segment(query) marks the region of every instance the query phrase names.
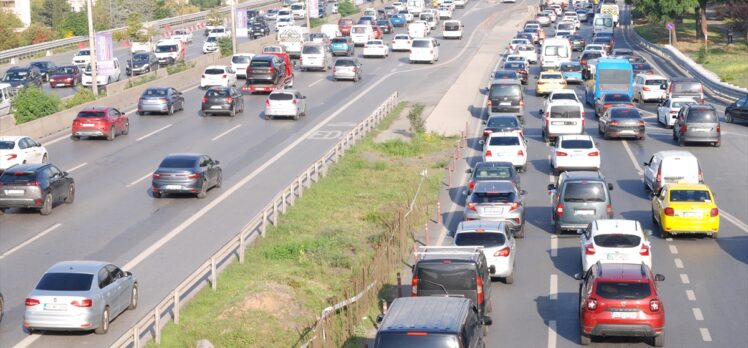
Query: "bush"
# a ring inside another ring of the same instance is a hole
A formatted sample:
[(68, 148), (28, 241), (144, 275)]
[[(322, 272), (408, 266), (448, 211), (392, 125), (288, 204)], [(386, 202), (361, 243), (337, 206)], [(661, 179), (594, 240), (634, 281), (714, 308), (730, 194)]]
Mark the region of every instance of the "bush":
[(73, 107), (79, 105), (95, 100), (96, 98), (91, 90), (87, 88), (80, 88), (74, 96), (64, 101), (63, 102), (63, 109), (68, 109)]
[(408, 119), (410, 123), (410, 128), (411, 132), (416, 133), (425, 133), (425, 121), (422, 116), (424, 108), (424, 104), (417, 103), (412, 106), (410, 111), (408, 114)]
[(17, 124), (28, 122), (35, 119), (55, 113), (60, 109), (60, 100), (58, 96), (54, 94), (49, 94), (36, 87), (23, 88), (13, 100), (12, 105), (13, 111)]
[(233, 48), (232, 39), (229, 37), (221, 37), (223, 38), (219, 38), (218, 43), (220, 52), (222, 57), (232, 56), (233, 52)]
[(341, 17), (345, 17), (359, 12), (359, 9), (349, 0), (344, 0), (339, 3), (338, 10)]
[(185, 63), (185, 61), (184, 60), (180, 60), (175, 64), (167, 66), (167, 72), (170, 76), (171, 75), (184, 71), (190, 68), (194, 67), (194, 63)]

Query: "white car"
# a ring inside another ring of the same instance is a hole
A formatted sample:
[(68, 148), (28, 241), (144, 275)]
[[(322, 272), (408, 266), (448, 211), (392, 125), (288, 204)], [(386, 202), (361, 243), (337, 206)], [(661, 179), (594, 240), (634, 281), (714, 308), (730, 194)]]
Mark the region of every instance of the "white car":
[(527, 162), (527, 141), (523, 134), (511, 132), (498, 132), (491, 133), (483, 143), (483, 162), (509, 162), (521, 172), (525, 169)]
[(291, 5), (291, 9), (292, 15), (294, 19), (304, 19), (306, 16), (306, 9), (304, 3), (296, 3)]
[(193, 39), (192, 33), (186, 30), (175, 30), (172, 34), (170, 38), (173, 39), (182, 41), (184, 43), (190, 43), (194, 40)]
[(551, 22), (551, 20), (549, 16), (544, 14), (540, 14), (536, 16), (535, 20), (537, 20), (541, 26), (549, 26)]
[(507, 230), (505, 222), (495, 221), (474, 220), (460, 222), (455, 232), (453, 243), (456, 246), (481, 246), (489, 268), (493, 266), (494, 272), (490, 277), (503, 278), (507, 284), (512, 284), (514, 280), (513, 274), (516, 255), (516, 242), (514, 237)]
[(72, 64), (77, 66), (80, 68), (87, 66), (90, 62), (91, 57), (91, 53), (90, 49), (85, 48), (87, 49), (82, 49), (80, 50), (73, 56), (72, 60)]
[(551, 10), (545, 10), (540, 13), (543, 13), (547, 15), (551, 21), (552, 22), (556, 22), (557, 20), (557, 15), (555, 11)]
[(506, 56), (505, 61), (506, 62), (521, 62), (528, 66), (530, 65), (530, 64), (529, 60), (525, 56), (517, 54), (510, 54)]
[(453, 3), (456, 9), (457, 8), (465, 8), (466, 4), (467, 4), (467, 0), (454, 0)]
[(562, 21), (569, 21), (574, 22), (575, 26), (575, 29), (579, 30), (581, 27), (581, 22), (578, 17), (576, 13), (577, 12), (570, 11), (572, 12), (568, 12), (564, 13), (564, 15), (562, 19)]
[(408, 9), (403, 9), (399, 10), (398, 14), (404, 17), (406, 22), (406, 23), (410, 23), (414, 21), (414, 15), (411, 13), (410, 13)]
[(238, 53), (234, 55), (233, 54), (231, 62), (231, 67), (236, 73), (237, 78), (246, 78), (246, 71), (252, 59), (254, 58), (255, 54), (251, 53)]
[(585, 273), (596, 262), (606, 263), (621, 263), (646, 264), (650, 269), (652, 265), (652, 259), (651, 244), (639, 222), (634, 220), (612, 219), (593, 220), (586, 229), (580, 231), (580, 252), (582, 263), (582, 269)]
[(279, 31), (280, 28), (291, 26), (295, 25), (295, 23), (292, 16), (281, 16), (279, 15), (276, 19), (275, 27), (275, 31)]
[(515, 54), (524, 57), (530, 64), (534, 64), (538, 62), (538, 55), (536, 49), (534, 45), (519, 45), (515, 51)]
[(0, 136), (0, 174), (13, 165), (28, 163), (48, 163), (48, 153), (46, 148), (28, 136)]
[(533, 43), (526, 39), (512, 39), (509, 44), (507, 48), (511, 51), (515, 51), (514, 50), (521, 45), (533, 45)]
[(439, 2), (439, 6), (445, 6), (449, 7), (451, 11), (454, 11), (456, 8), (456, 6), (453, 0), (443, 0)]
[(431, 38), (419, 38), (413, 40), (411, 46), (409, 58), (409, 61), (411, 64), (417, 62), (428, 62), (432, 64), (439, 60), (439, 48), (438, 50), (439, 43), (435, 39)]
[(412, 39), (408, 34), (397, 34), (392, 38), (391, 49), (393, 51), (410, 51)]
[(439, 7), (437, 11), (439, 18), (444, 19), (451, 19), (453, 14), (452, 10), (449, 6), (445, 6), (443, 5)]
[(442, 30), (442, 34), (445, 39), (453, 39), (451, 38), (462, 39), (463, 33), (464, 25), (458, 20), (447, 20), (443, 22)]
[(366, 58), (367, 57), (379, 57), (386, 58), (389, 54), (389, 46), (382, 40), (369, 40), (364, 46), (362, 55)]
[(587, 45), (586, 45), (582, 53), (583, 55), (585, 51), (586, 52), (599, 52), (604, 57), (608, 57), (607, 50), (604, 46), (605, 45), (597, 44), (589, 44)]
[(560, 135), (557, 139), (554, 146), (550, 151), (550, 161), (555, 176), (564, 171), (575, 170), (584, 170), (599, 171), (601, 160), (600, 151), (596, 146), (592, 137), (588, 135)]
[(204, 43), (202, 47), (202, 53), (205, 54), (216, 52), (219, 48), (218, 43), (218, 38), (216, 37), (208, 37)]
[(212, 86), (219, 86), (228, 87), (236, 85), (236, 72), (229, 66), (208, 66), (204, 71), (201, 77), (200, 84), (200, 88), (204, 88)]
[(697, 104), (697, 103), (693, 98), (687, 97), (679, 97), (677, 98), (673, 98), (667, 99), (660, 104), (657, 109), (657, 119), (658, 123), (663, 124), (667, 128), (672, 128), (674, 125), (677, 118), (677, 114), (682, 107), (686, 105)]
[(208, 36), (209, 37), (219, 37), (217, 38), (226, 37), (231, 37), (231, 31), (222, 26), (217, 26), (210, 30)]
[(581, 102), (576, 94), (575, 90), (571, 89), (561, 89), (559, 90), (555, 90), (550, 93), (544, 102), (543, 110), (548, 110), (551, 104), (556, 101), (563, 100), (570, 100), (579, 103)]
[(299, 91), (287, 89), (273, 91), (269, 94), (265, 104), (264, 118), (269, 120), (278, 117), (289, 117), (298, 120), (302, 116), (306, 116), (306, 97), (302, 95)]
[(661, 101), (667, 98), (668, 80), (666, 77), (660, 75), (638, 74), (635, 78), (633, 84), (633, 99), (640, 102), (655, 101)]

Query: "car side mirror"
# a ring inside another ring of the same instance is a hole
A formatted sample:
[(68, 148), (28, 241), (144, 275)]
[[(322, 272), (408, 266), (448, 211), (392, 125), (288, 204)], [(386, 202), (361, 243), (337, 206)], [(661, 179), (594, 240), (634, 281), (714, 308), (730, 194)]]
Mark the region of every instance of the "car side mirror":
[(581, 229), (577, 229), (576, 233), (579, 235), (580, 235), (584, 234), (585, 230), (580, 228)]
[(539, 109), (538, 112), (541, 116), (542, 115), (544, 111), (543, 109)]
[(650, 229), (644, 229), (644, 233), (648, 236), (652, 236), (653, 235), (653, 231)]
[(484, 315), (481, 319), (481, 324), (485, 326), (491, 326), (493, 322), (491, 317), (485, 316)]
[(481, 143), (481, 145), (485, 144), (485, 141), (481, 139), (481, 140), (478, 141), (480, 145)]
[(128, 271), (124, 273), (129, 277), (132, 277), (133, 273), (132, 275), (132, 272)]
[(661, 274), (656, 274), (655, 276), (655, 280), (658, 281), (663, 281), (665, 280), (665, 276)]
[(645, 166), (649, 166), (649, 162), (643, 162), (644, 167)]
[(535, 75), (535, 79), (539, 79), (539, 75)]
[(556, 186), (553, 184), (548, 184), (547, 189), (549, 191), (556, 191)]
[(493, 275), (494, 274), (496, 273), (496, 269), (494, 265), (490, 265), (492, 266), (489, 266), (489, 273)]
[(377, 324), (381, 324), (384, 318), (384, 314), (378, 314), (376, 318), (376, 322)]
[(608, 190), (612, 191), (614, 188), (613, 184), (612, 183), (608, 183), (607, 186), (608, 186)]
[(465, 170), (465, 173), (470, 174), (472, 174), (473, 170), (470, 168), (469, 168)]
[(69, 174), (67, 171), (63, 171), (62, 173), (62, 177), (66, 177), (70, 175)]
[(575, 273), (574, 275), (574, 279), (579, 280), (583, 280), (584, 278), (584, 277), (583, 273)]

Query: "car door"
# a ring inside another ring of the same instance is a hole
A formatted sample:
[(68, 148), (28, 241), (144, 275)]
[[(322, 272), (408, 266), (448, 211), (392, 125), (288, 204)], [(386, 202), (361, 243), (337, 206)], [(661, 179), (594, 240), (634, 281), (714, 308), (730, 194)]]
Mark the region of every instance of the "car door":
[(126, 278), (124, 272), (116, 266), (110, 264), (105, 267), (110, 276), (113, 295), (112, 302), (112, 312), (110, 313), (113, 317), (125, 310), (125, 309), (129, 303), (129, 288), (126, 283)]
[(50, 165), (45, 171), (48, 179), (54, 203), (61, 201), (67, 193), (67, 186), (62, 171), (53, 165)]
[(665, 186), (657, 195), (652, 197), (652, 215), (657, 221), (661, 223), (661, 216), (662, 212), (667, 205), (666, 199), (668, 194), (667, 188)]
[(34, 140), (30, 138), (26, 138), (26, 140), (28, 144), (30, 152), (31, 152), (35, 162), (40, 163), (42, 162), (44, 155), (44, 148), (38, 143)]
[(658, 121), (660, 120), (665, 124), (667, 124), (667, 117), (669, 116), (670, 106), (670, 99), (667, 99), (661, 103), (658, 107), (657, 109), (657, 113)]
[(216, 180), (215, 171), (213, 167), (211, 159), (205, 155), (201, 157), (199, 165), (201, 170), (206, 177), (206, 182), (210, 187)]
[(24, 138), (20, 138), (17, 142), (17, 147), (20, 151), (22, 159), (21, 157), (19, 160), (21, 163), (30, 161), (35, 158), (34, 157), (32, 152), (30, 148), (26, 137), (22, 137)]
[(297, 101), (297, 105), (298, 105), (297, 109), (297, 113), (300, 114), (304, 114), (306, 109), (306, 100), (301, 94), (298, 90), (295, 94), (295, 98)]
[(109, 306), (110, 318), (113, 318), (118, 312), (117, 304), (113, 301), (116, 297), (116, 293), (115, 289), (116, 285), (114, 285), (109, 271), (106, 266), (102, 266), (97, 273), (98, 283), (99, 289), (99, 293), (104, 306)]
[(644, 169), (644, 178), (645, 182), (650, 188), (654, 188), (654, 183), (656, 172), (659, 167), (659, 160), (656, 156), (652, 156), (647, 163), (648, 163)]
[(740, 118), (745, 120), (748, 119), (748, 96), (745, 96), (739, 100), (736, 104), (736, 117)]
[(180, 109), (180, 110), (184, 108), (184, 98), (181, 92), (177, 91), (177, 90), (172, 88), (171, 91), (173, 102), (179, 106), (178, 109)]
[(113, 123), (117, 132), (120, 132), (124, 130), (125, 124), (124, 115), (118, 110), (113, 108), (112, 110), (111, 108), (109, 115), (110, 115), (112, 119), (112, 123)]

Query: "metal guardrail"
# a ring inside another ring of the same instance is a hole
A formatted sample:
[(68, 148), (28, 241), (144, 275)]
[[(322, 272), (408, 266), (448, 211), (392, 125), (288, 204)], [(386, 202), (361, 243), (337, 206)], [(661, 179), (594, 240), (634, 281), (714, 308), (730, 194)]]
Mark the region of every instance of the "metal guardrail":
[(240, 263), (244, 263), (244, 253), (246, 246), (259, 236), (264, 237), (269, 223), (274, 226), (278, 224), (280, 215), (285, 214), (289, 206), (294, 204), (297, 198), (301, 198), (305, 189), (325, 175), (328, 169), (339, 160), (342, 155), (371, 130), (398, 105), (398, 92), (391, 95), (370, 115), (349, 132), (327, 152), (304, 171), (279, 193), (264, 208), (243, 227), (239, 233), (212, 255), (182, 282), (131, 328), (110, 346), (118, 348), (138, 348), (152, 338), (160, 345), (162, 329), (170, 319), (179, 324), (180, 310), (188, 300), (195, 296), (200, 289), (209, 283), (214, 291), (217, 286), (218, 273), (234, 261), (234, 255)]
[[(88, 36), (78, 36), (70, 38), (63, 39), (1, 51), (0, 52), (0, 61), (5, 61), (14, 58), (21, 58), (30, 56), (40, 52), (44, 52), (58, 48), (77, 44), (88, 40)], [(208, 14), (212, 10), (205, 11), (148, 22), (147, 25), (160, 29), (167, 25), (177, 25), (194, 22), (206, 19)], [(251, 0), (237, 5), (237, 8), (258, 7), (280, 2), (277, 0)], [(230, 11), (230, 6), (218, 8), (219, 13), (226, 14)], [(100, 32), (114, 32), (126, 29), (123, 27)]]

